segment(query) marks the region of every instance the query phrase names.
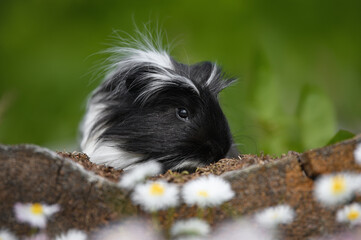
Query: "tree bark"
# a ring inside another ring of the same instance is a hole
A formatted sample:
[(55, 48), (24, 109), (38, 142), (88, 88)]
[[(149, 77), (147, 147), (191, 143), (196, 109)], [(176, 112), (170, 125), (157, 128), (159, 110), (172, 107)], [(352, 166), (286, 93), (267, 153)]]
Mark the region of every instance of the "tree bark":
[[(62, 208), (48, 223), (47, 231), (52, 235), (60, 233), (72, 228), (90, 231), (110, 222), (136, 215), (149, 216), (133, 205), (129, 197), (129, 192), (120, 189), (115, 182), (110, 181), (85, 169), (80, 165), (72, 160), (49, 150), (35, 145), (18, 145), (12, 146), (0, 145), (0, 213), (0, 226), (5, 227), (19, 235), (29, 233), (28, 225), (17, 223), (13, 211), (13, 207), (16, 202), (43, 202), (47, 204), (59, 204)], [(321, 174), (344, 171), (361, 172), (361, 167), (355, 163), (353, 154), (356, 144), (361, 143), (361, 134), (354, 138), (331, 146), (308, 151), (302, 154), (290, 154), (276, 161), (262, 165), (255, 165), (238, 170), (227, 171), (221, 175), (230, 182), (236, 194), (234, 198), (224, 206), (205, 211), (205, 218), (215, 225), (225, 219), (248, 215), (266, 207), (282, 204), (288, 204), (296, 210), (297, 216), (292, 224), (281, 227), (285, 239), (302, 239), (340, 231), (346, 229), (345, 225), (336, 223), (335, 218), (337, 208), (325, 208), (313, 199), (313, 182)], [(173, 221), (180, 218), (186, 218), (198, 215), (196, 207), (189, 207), (182, 205), (177, 208), (173, 217), (169, 219), (166, 211), (161, 211), (158, 217), (161, 224), (166, 227)], [(358, 196), (354, 201), (361, 201)]]

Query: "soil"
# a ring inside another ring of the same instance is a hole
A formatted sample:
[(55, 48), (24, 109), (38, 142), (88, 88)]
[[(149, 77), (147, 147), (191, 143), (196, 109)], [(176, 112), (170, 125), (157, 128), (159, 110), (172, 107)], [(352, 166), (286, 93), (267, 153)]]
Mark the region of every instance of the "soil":
[[(222, 159), (217, 162), (204, 167), (199, 167), (193, 172), (184, 171), (180, 172), (176, 172), (171, 170), (157, 176), (150, 178), (153, 180), (159, 179), (163, 179), (169, 182), (182, 184), (183, 183), (203, 175), (210, 175), (208, 174), (220, 175), (224, 173), (229, 171), (242, 169), (254, 165), (261, 165), (278, 160), (279, 158), (268, 155), (261, 154), (260, 156), (254, 155), (240, 155), (235, 159)], [(100, 176), (104, 177), (109, 180), (113, 182), (117, 182), (120, 178), (124, 171), (115, 169), (112, 167), (101, 165), (97, 165), (89, 160), (89, 157), (85, 153), (77, 152), (69, 153), (71, 152), (57, 152), (60, 156), (69, 158), (81, 165), (86, 169), (91, 171)], [(298, 153), (290, 152), (287, 154), (296, 154)], [(287, 155), (286, 154), (282, 154), (281, 158)]]
[(123, 170), (117, 170), (111, 167), (109, 167), (101, 165), (97, 165), (89, 160), (89, 158), (85, 153), (77, 152), (69, 153), (71, 152), (57, 152), (60, 156), (68, 158), (81, 165), (87, 170), (91, 171), (98, 175), (103, 177), (111, 181), (116, 182), (118, 181), (123, 172)]

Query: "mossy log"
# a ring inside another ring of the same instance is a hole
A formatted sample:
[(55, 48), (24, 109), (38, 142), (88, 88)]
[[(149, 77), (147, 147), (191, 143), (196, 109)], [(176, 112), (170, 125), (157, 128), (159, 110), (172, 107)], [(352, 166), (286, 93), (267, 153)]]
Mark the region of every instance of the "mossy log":
[[(133, 215), (149, 216), (133, 205), (129, 197), (130, 193), (119, 188), (116, 183), (94, 173), (66, 156), (34, 145), (18, 145), (12, 146), (0, 145), (0, 213), (0, 226), (5, 227), (20, 235), (28, 233), (29, 229), (26, 225), (17, 223), (13, 211), (13, 207), (16, 202), (43, 202), (49, 204), (59, 203), (62, 209), (48, 223), (47, 231), (52, 235), (74, 228), (90, 231), (110, 222), (119, 220)], [(355, 163), (353, 153), (357, 143), (361, 143), (361, 134), (352, 139), (322, 148), (308, 151), (302, 154), (292, 153), (286, 155), (279, 159), (261, 164), (256, 164), (238, 169), (228, 170), (226, 166), (221, 175), (230, 182), (236, 195), (231, 201), (223, 206), (205, 211), (205, 217), (211, 224), (216, 225), (225, 219), (248, 215), (263, 208), (280, 204), (288, 204), (296, 210), (297, 217), (293, 223), (282, 227), (282, 231), (285, 239), (305, 239), (311, 237), (343, 231), (348, 226), (336, 223), (335, 218), (337, 208), (325, 208), (313, 199), (313, 182), (321, 174), (344, 171), (361, 172), (361, 167)], [(166, 227), (170, 225), (172, 221), (181, 218), (186, 218), (197, 215), (197, 208), (182, 205), (175, 210), (174, 216), (170, 220), (166, 211), (161, 211), (158, 215), (160, 223)], [(189, 180), (191, 174), (178, 174), (177, 179)], [(159, 177), (169, 180), (169, 174)], [(352, 201), (361, 201), (359, 197)], [(243, 162), (242, 157), (238, 161)], [(197, 172), (193, 176), (197, 177)]]

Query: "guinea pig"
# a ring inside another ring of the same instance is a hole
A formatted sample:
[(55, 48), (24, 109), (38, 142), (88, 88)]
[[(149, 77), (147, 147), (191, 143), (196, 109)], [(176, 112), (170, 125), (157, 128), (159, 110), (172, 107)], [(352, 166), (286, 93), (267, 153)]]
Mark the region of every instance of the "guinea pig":
[(140, 41), (128, 42), (122, 47), (116, 47), (111, 50), (113, 55), (110, 70), (104, 80), (92, 93), (88, 101), (86, 114), (80, 126), (81, 138), (81, 150), (87, 154), (92, 162), (113, 167), (117, 169), (127, 169), (151, 160), (159, 162), (164, 170), (189, 170), (215, 162), (227, 156), (228, 153), (236, 154), (229, 126), (225, 116), (221, 109), (218, 99), (219, 92), (233, 82), (234, 78), (226, 78), (220, 67), (210, 62), (202, 62), (190, 65), (181, 63), (172, 58), (167, 51), (161, 48), (150, 39), (141, 39)]

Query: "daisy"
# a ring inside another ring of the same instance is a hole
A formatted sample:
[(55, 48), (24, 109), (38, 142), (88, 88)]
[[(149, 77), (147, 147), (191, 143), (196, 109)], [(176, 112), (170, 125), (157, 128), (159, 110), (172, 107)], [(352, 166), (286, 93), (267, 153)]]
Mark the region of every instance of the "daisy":
[(357, 231), (347, 231), (347, 230), (345, 231), (337, 234), (327, 235), (327, 234), (321, 237), (317, 238), (312, 238), (312, 240), (359, 240), (360, 238), (360, 232), (356, 230)]
[(79, 230), (73, 229), (69, 229), (67, 233), (63, 233), (60, 235), (55, 237), (55, 240), (86, 240), (87, 238), (87, 234), (84, 232)]
[(226, 223), (221, 224), (214, 232), (211, 236), (207, 237), (208, 240), (266, 240), (272, 240), (279, 239), (274, 229), (264, 228), (248, 219), (241, 219), (243, 220), (238, 220)]
[(336, 218), (338, 222), (347, 222), (351, 224), (352, 225), (356, 225), (361, 224), (361, 205), (357, 203), (353, 203), (344, 207), (337, 212)]
[(39, 203), (28, 203), (24, 204), (20, 203), (16, 203), (14, 207), (16, 218), (19, 222), (29, 223), (32, 227), (46, 228), (47, 218), (48, 218), (52, 215), (60, 210), (60, 206), (56, 204), (52, 205), (48, 205)]
[(351, 174), (340, 173), (336, 174), (324, 175), (318, 178), (315, 183), (314, 188), (314, 194), (315, 198), (323, 204), (327, 206), (331, 206), (346, 202), (351, 199), (359, 184), (356, 176)]
[(122, 178), (119, 183), (119, 186), (128, 189), (132, 189), (137, 184), (145, 180), (146, 177), (152, 176), (156, 175), (160, 173), (162, 168), (160, 163), (153, 161), (151, 161), (137, 166), (131, 169), (127, 172), (126, 172)]
[(120, 223), (111, 225), (104, 228), (99, 231), (94, 233), (91, 237), (92, 240), (118, 240), (122, 239), (139, 240), (161, 240), (163, 239), (155, 229), (144, 221), (135, 219), (131, 219)]
[(190, 218), (192, 219), (178, 221), (173, 225), (170, 231), (172, 237), (177, 237), (182, 236), (184, 235), (188, 237), (193, 236), (203, 237), (209, 234), (210, 230), (210, 227), (208, 223), (200, 219), (196, 218)]
[(16, 236), (6, 229), (1, 229), (0, 232), (0, 240), (17, 240)]
[(33, 235), (29, 237), (26, 237), (22, 240), (50, 240), (50, 238), (44, 233), (40, 233)]
[(164, 181), (149, 181), (144, 184), (140, 184), (136, 186), (132, 195), (132, 199), (135, 203), (140, 205), (144, 210), (153, 212), (159, 210), (168, 208), (176, 206), (178, 203), (178, 192), (179, 192), (178, 188), (175, 184), (171, 184)]
[(183, 236), (185, 237), (180, 237), (173, 239), (176, 240), (205, 240), (207, 239), (202, 237), (196, 236)]
[(205, 176), (191, 181), (185, 184), (182, 190), (182, 195), (184, 200), (187, 205), (192, 205), (196, 204), (203, 208), (207, 206), (216, 206), (221, 204), (226, 201), (230, 200), (234, 195), (234, 193), (231, 188), (230, 184), (222, 178), (214, 175), (208, 175), (210, 176)]
[(277, 205), (279, 206), (271, 207), (267, 208), (255, 214), (255, 221), (263, 227), (267, 228), (271, 228), (275, 227), (280, 224), (288, 224), (292, 222), (295, 217), (295, 211), (288, 205)]
[(361, 164), (361, 143), (359, 143), (356, 147), (354, 151), (354, 157), (357, 164)]

